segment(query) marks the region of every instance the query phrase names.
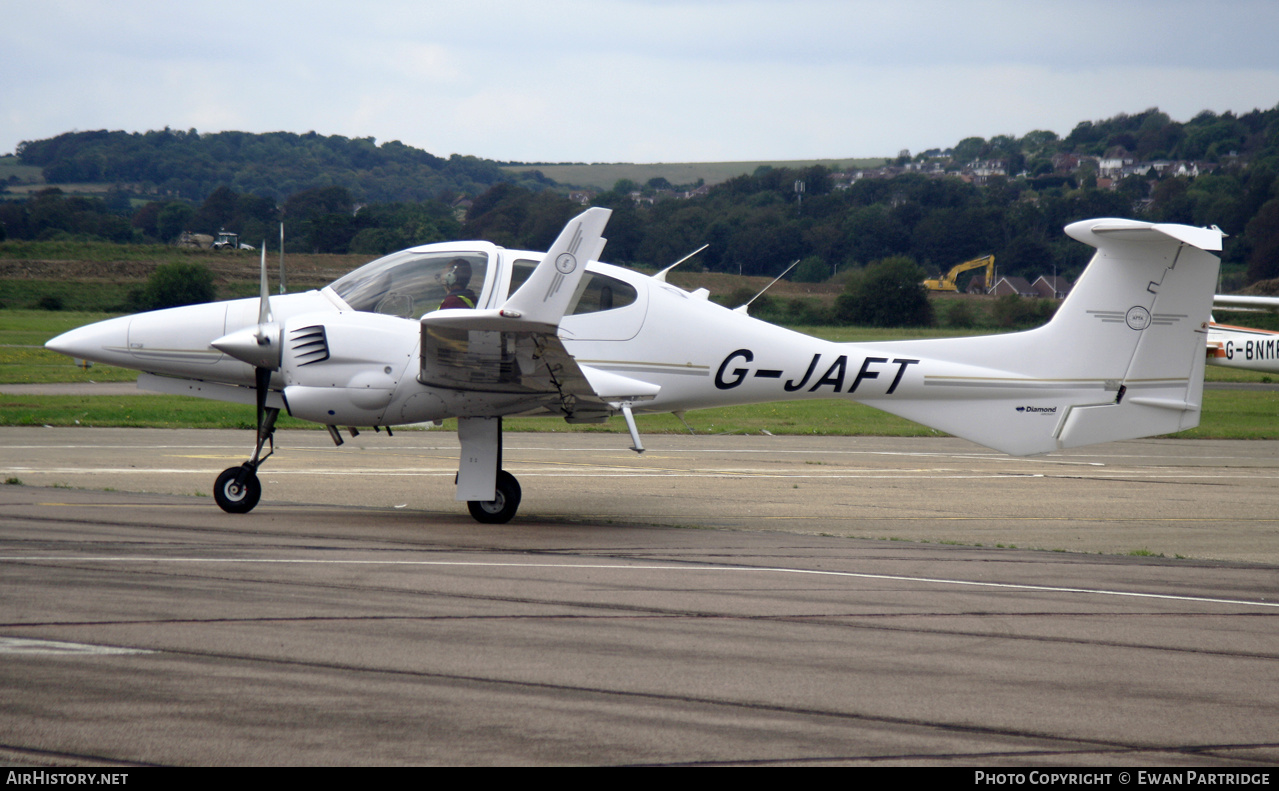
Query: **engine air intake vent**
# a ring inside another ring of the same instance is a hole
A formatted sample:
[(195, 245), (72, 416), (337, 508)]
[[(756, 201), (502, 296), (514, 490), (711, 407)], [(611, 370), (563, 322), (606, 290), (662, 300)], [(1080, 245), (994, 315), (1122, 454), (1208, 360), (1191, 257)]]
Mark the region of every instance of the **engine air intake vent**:
[(300, 367), (329, 359), (329, 351), (324, 325), (315, 325), (292, 330), (290, 339), (291, 349)]

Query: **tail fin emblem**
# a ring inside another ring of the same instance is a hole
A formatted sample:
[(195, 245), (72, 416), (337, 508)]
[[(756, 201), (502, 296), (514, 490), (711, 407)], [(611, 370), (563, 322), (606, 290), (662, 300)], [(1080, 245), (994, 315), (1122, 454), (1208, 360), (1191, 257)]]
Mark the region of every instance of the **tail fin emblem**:
[(1128, 310), (1125, 316), (1125, 320), (1127, 324), (1131, 329), (1140, 331), (1145, 329), (1151, 324), (1151, 315), (1146, 308), (1139, 306), (1134, 306)]

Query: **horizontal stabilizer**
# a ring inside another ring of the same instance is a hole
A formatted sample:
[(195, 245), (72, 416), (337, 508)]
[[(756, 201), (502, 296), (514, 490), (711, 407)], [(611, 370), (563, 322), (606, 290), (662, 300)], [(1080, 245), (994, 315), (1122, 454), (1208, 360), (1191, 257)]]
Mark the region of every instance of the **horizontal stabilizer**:
[(1094, 246), (1100, 246), (1087, 238), (1090, 233), (1105, 238), (1143, 242), (1156, 242), (1164, 240), (1173, 240), (1206, 251), (1218, 252), (1222, 250), (1223, 233), (1217, 228), (1199, 228), (1176, 224), (1154, 224), (1141, 221), (1120, 219), (1080, 221), (1067, 227), (1066, 232), (1073, 237)]
[(1215, 295), (1213, 301), (1213, 308), (1223, 310), (1264, 311), (1279, 312), (1279, 297), (1261, 296)]

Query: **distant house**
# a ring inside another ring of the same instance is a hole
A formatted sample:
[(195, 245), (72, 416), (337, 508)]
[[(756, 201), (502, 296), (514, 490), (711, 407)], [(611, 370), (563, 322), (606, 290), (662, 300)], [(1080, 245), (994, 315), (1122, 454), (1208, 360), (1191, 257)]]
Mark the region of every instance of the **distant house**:
[(1073, 286), (1063, 277), (1042, 275), (1031, 284), (1031, 288), (1042, 298), (1061, 299), (1068, 295)]
[(1135, 160), (1124, 148), (1116, 146), (1108, 150), (1105, 156), (1098, 159), (1098, 172), (1101, 177), (1115, 178), (1121, 174), (1125, 168), (1134, 165)]
[(980, 271), (970, 277), (966, 289), (966, 293), (970, 294), (981, 295), (987, 294), (986, 283), (986, 277), (984, 273)]
[(463, 196), (452, 202), (452, 209), (455, 219), (459, 222), (464, 222), (467, 214), (473, 205), (473, 201)]
[(996, 296), (1016, 295), (1026, 297), (1040, 297), (1039, 292), (1034, 289), (1028, 281), (1023, 278), (1014, 276), (1003, 276), (998, 279), (991, 293)]
[(1052, 159), (1052, 163), (1054, 171), (1060, 173), (1066, 173), (1075, 171), (1079, 168), (1081, 161), (1080, 155), (1069, 153), (1058, 153), (1053, 155)]
[(1005, 177), (1007, 173), (1005, 160), (985, 160), (972, 162), (959, 176), (966, 181), (980, 186), (988, 184), (993, 177)]

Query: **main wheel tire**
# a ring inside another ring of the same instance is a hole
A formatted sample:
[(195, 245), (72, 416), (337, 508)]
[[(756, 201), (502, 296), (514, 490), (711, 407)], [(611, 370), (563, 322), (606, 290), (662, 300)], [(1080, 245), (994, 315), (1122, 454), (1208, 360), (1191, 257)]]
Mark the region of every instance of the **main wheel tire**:
[(516, 478), (503, 470), (497, 473), (495, 499), (491, 501), (468, 501), (468, 509), (475, 520), (487, 524), (502, 524), (510, 521), (517, 512), (521, 498), (521, 488)]
[[(217, 478), (214, 489), (214, 498), (220, 508), (228, 513), (247, 513), (257, 505), (261, 496), (261, 483), (253, 470), (244, 471), (244, 467), (233, 467), (222, 472)], [(237, 479), (243, 471), (245, 476), (242, 483), (237, 483)]]

